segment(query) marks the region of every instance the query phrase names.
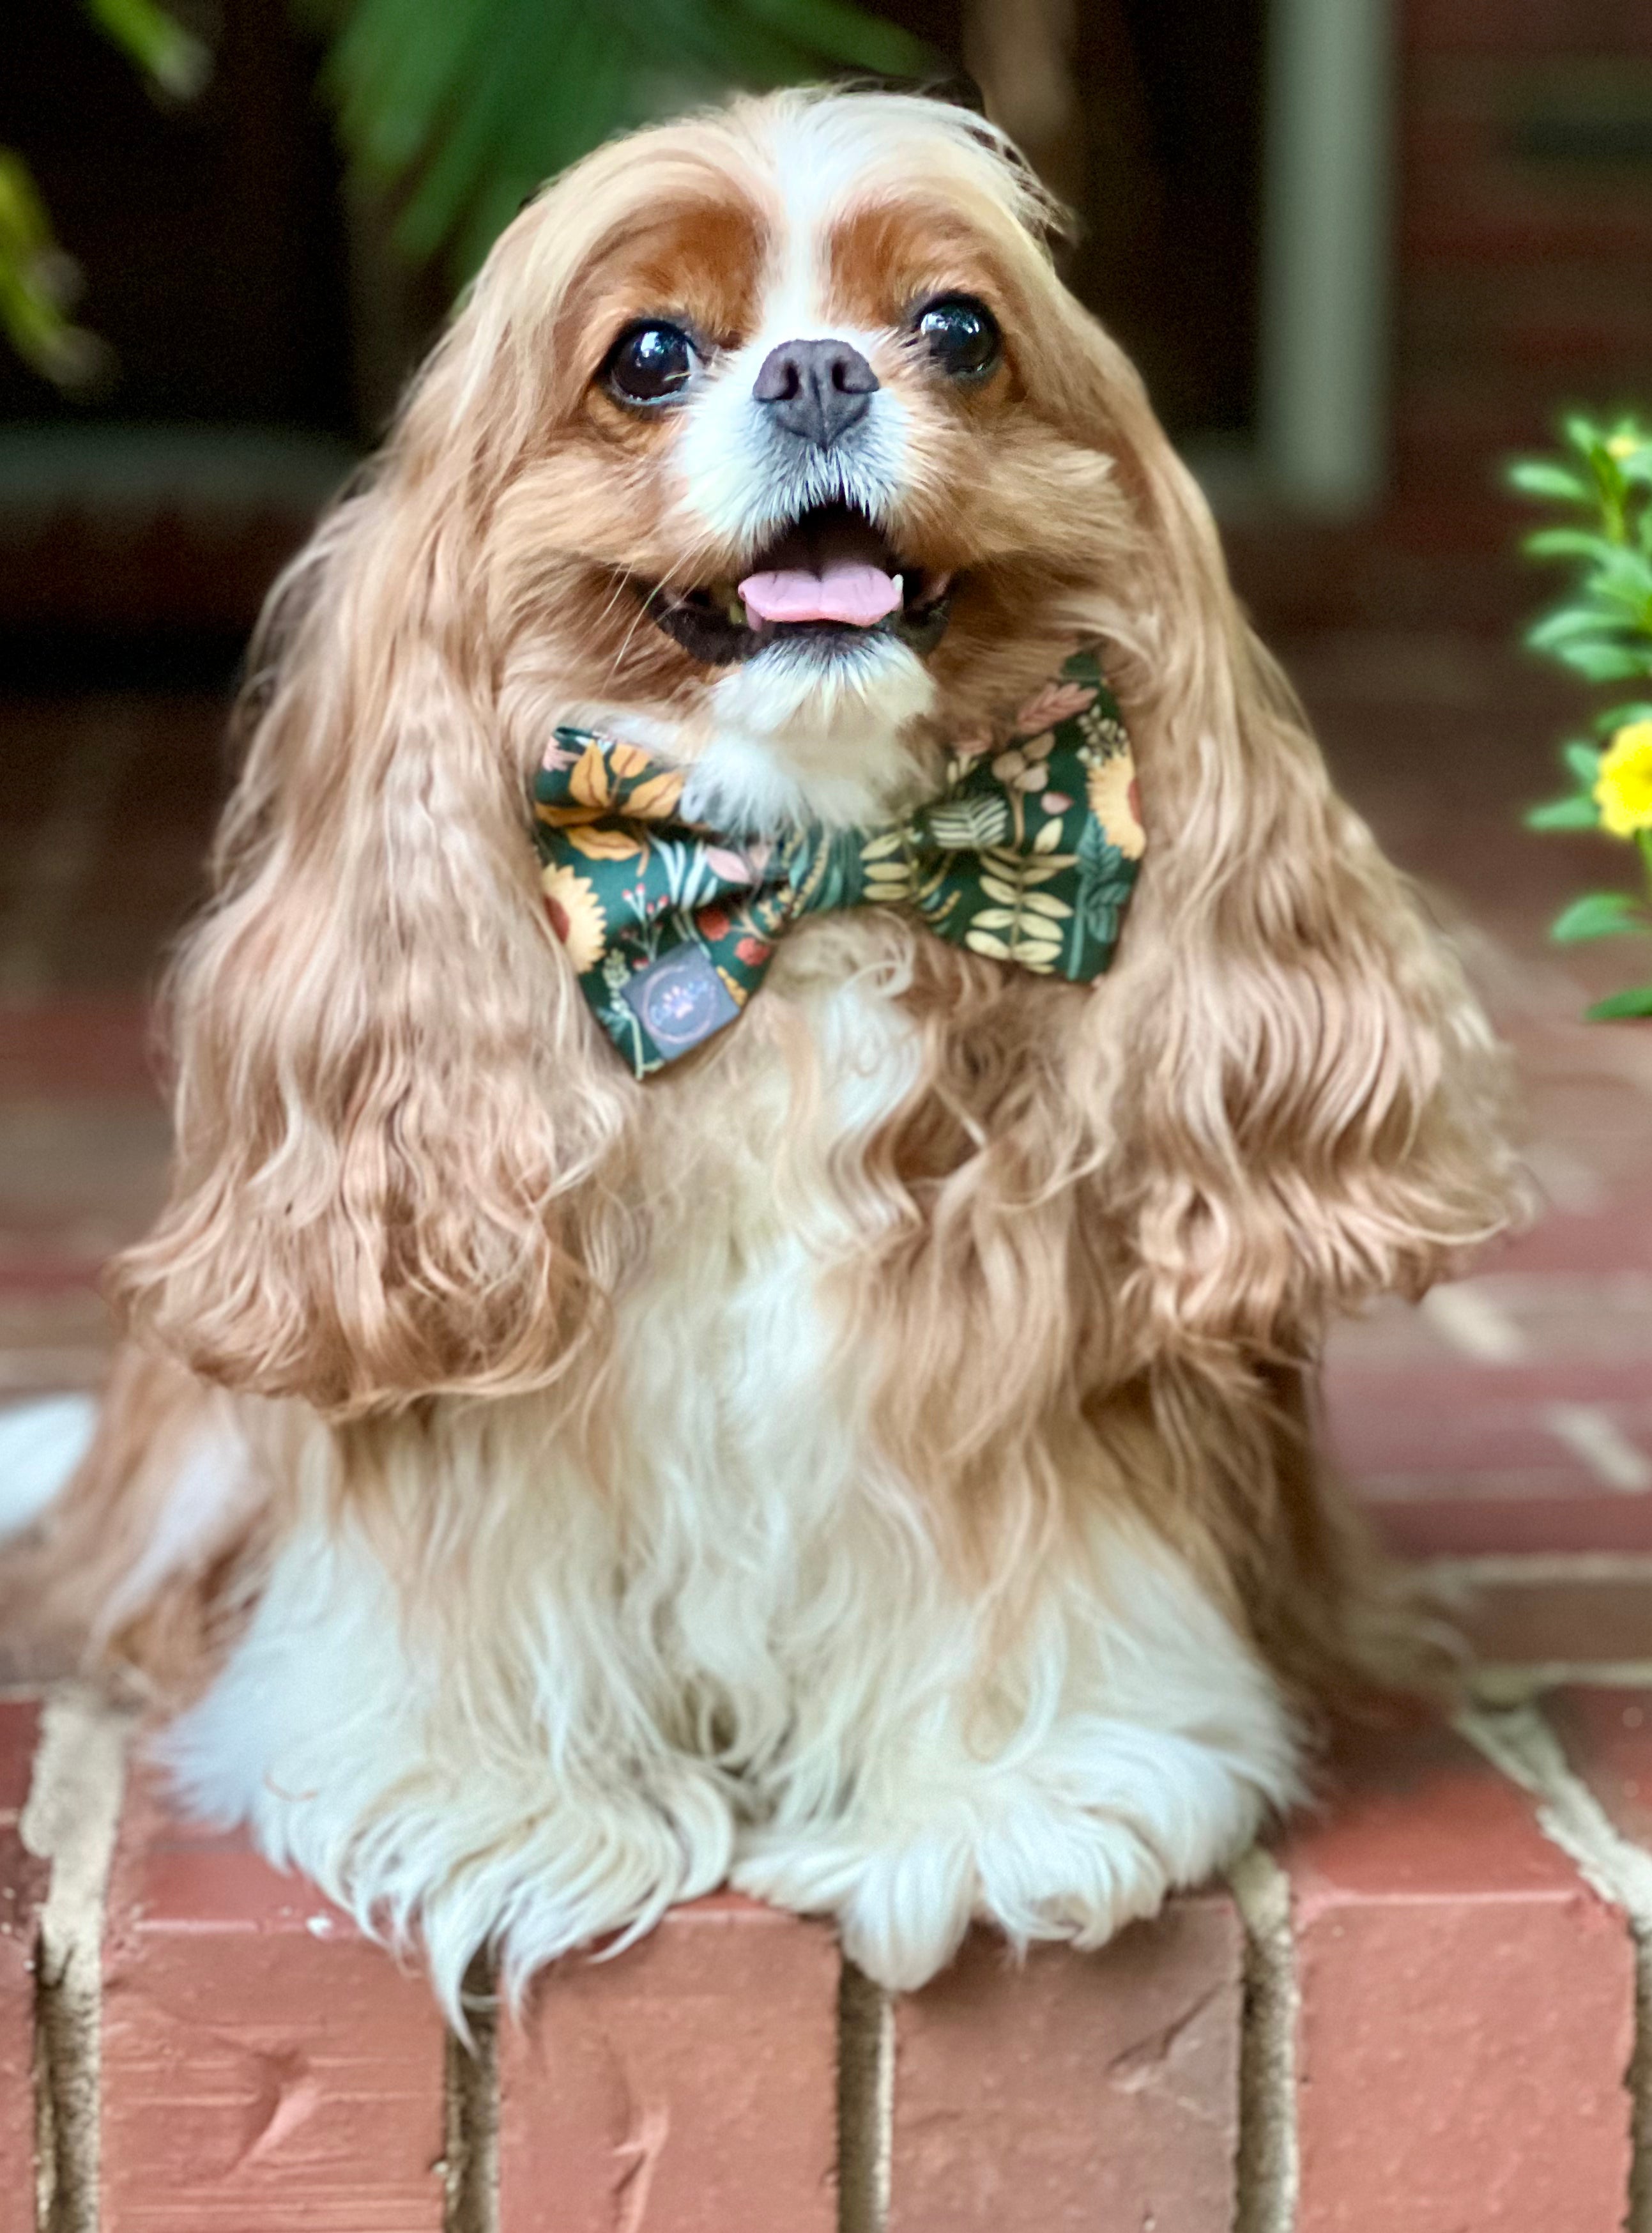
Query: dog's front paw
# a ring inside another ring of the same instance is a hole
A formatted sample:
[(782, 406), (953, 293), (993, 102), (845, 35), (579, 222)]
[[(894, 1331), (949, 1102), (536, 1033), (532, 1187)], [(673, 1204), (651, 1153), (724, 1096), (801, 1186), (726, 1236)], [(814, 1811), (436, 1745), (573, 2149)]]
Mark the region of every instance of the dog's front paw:
[(370, 1933), (421, 1945), (426, 1970), (451, 2021), (463, 2022), (465, 1973), (483, 1944), (494, 1946), (502, 1989), (514, 2002), (540, 1969), (568, 1952), (604, 1939), (642, 1936), (673, 1905), (702, 1896), (725, 1880), (733, 1848), (733, 1818), (721, 1789), (710, 1777), (686, 1773), (658, 1779), (651, 1790), (621, 1784), (536, 1791), (530, 1774), (511, 1779), (408, 1782), (355, 1826), (338, 1865), (325, 1842), (338, 1821), (316, 1789), (293, 1801), (269, 1795), (252, 1818), (256, 1840), (273, 1861), (309, 1873)]
[(804, 1837), (764, 1839), (740, 1854), (731, 1880), (748, 1894), (797, 1911), (833, 1913), (849, 1957), (873, 1980), (892, 1990), (921, 1987), (952, 1959), (972, 1919), (993, 1923), (1018, 1949), (1037, 1940), (1068, 1940), (1082, 1947), (1098, 1947), (1128, 1921), (1156, 1912), (1174, 1879), (1162, 1860), (1136, 1830), (1116, 1816), (1069, 1813), (1030, 1801), (989, 1826), (964, 1819), (935, 1822), (914, 1833), (856, 1846)]
[(732, 1879), (738, 1888), (786, 1909), (836, 1916), (849, 1956), (873, 1979), (892, 1989), (915, 1989), (948, 1963), (973, 1919), (993, 1923), (1019, 1950), (1036, 1941), (1064, 1940), (1088, 1950), (1101, 1946), (1128, 1923), (1155, 1913), (1170, 1890), (1201, 1881), (1252, 1839), (1269, 1803), (1266, 1790), (1216, 1753), (1181, 1740), (1136, 1732), (1128, 1748), (1103, 1739), (1062, 1748), (1037, 1768), (967, 1772), (924, 1813), (881, 1823), (769, 1825), (741, 1837)]
[(844, 1950), (859, 1968), (890, 1989), (914, 1989), (949, 1962), (967, 1929), (976, 1901), (975, 1872), (968, 1838), (939, 1826), (903, 1840), (856, 1844), (834, 1841), (829, 1834), (769, 1835), (741, 1851), (731, 1878), (736, 1888), (777, 1906), (803, 1913), (829, 1913), (836, 1917)]

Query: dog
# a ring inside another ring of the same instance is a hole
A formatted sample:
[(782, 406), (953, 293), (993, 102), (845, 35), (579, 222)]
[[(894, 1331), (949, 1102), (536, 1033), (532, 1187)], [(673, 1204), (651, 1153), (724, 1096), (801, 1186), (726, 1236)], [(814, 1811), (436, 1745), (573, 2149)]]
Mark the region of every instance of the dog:
[(48, 1519), (32, 1586), (166, 1718), (159, 1745), (183, 1803), (311, 1878), (375, 1932), (419, 1943), (448, 2010), (483, 1947), (513, 1993), (545, 1962), (728, 1882), (765, 1901), (836, 1918), (849, 1956), (888, 1989), (920, 1986), (981, 1918), (1009, 1940), (1095, 1945), (1228, 1862), (1307, 1787), (1326, 1712), (1417, 1673), (1385, 1578), (1314, 1451), (1313, 1368), (1330, 1319), (1384, 1290), (1415, 1296), (1511, 1214), (1499, 1054), (1454, 959), (1328, 778), (1290, 688), (1240, 617), (1209, 514), (1122, 352), (1057, 280), (1053, 205), (993, 126), (930, 98), (841, 89), (750, 98), (602, 146), (526, 206), (500, 238), (362, 479), (343, 495), (271, 595), (238, 713), (241, 769), (168, 995), (177, 1143), (169, 1205), (114, 1275), (127, 1330), (91, 1449)]

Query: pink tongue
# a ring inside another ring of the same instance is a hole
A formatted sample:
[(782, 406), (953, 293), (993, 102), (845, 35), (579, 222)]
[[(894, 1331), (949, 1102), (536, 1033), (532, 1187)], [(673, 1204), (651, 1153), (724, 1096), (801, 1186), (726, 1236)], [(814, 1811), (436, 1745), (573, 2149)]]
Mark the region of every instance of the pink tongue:
[(901, 604), (901, 585), (889, 575), (866, 562), (829, 562), (820, 575), (792, 568), (754, 574), (738, 584), (749, 614), (763, 621), (790, 622), (823, 621), (871, 628)]

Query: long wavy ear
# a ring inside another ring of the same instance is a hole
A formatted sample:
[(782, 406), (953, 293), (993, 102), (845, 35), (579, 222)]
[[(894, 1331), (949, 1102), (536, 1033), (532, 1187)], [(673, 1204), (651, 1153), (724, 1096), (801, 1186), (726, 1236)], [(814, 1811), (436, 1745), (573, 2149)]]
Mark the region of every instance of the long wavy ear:
[(1292, 1354), (1313, 1344), (1329, 1312), (1381, 1289), (1419, 1293), (1468, 1245), (1506, 1223), (1517, 1192), (1512, 1158), (1499, 1135), (1502, 1061), (1455, 961), (1359, 818), (1336, 797), (1291, 689), (1239, 615), (1206, 501), (1158, 427), (1136, 375), (1110, 343), (1091, 333), (1092, 409), (1103, 417), (1132, 522), (1120, 541), (1115, 584), (1096, 605), (1135, 744), (1148, 849), (1115, 975), (1094, 1001), (1073, 1053), (1082, 1098), (1109, 1108), (1105, 1193), (1131, 1237), (1124, 1312), (1150, 1356), (1241, 1347)]
[(246, 759), (218, 843), (214, 902), (184, 947), (170, 987), (177, 1143), (172, 1199), (153, 1235), (119, 1263), (115, 1284), (138, 1331), (214, 1382), (349, 1414), (443, 1389), (503, 1390), (550, 1377), (587, 1314), (593, 1241), (582, 1227), (589, 1180), (621, 1135), (628, 1083), (595, 1065), (576, 986), (543, 919), (527, 828), (526, 778), (501, 739), (477, 599), (487, 416), (477, 401), (479, 343), (461, 326), (417, 390), (372, 487), (341, 502), (276, 592), (253, 656)]

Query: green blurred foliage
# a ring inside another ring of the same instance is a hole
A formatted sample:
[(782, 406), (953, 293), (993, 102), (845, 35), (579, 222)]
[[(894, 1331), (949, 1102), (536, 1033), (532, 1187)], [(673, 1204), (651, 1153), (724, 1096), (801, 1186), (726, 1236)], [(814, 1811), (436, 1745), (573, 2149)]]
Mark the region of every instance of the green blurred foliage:
[[(23, 154), (0, 146), (0, 328), (18, 354), (47, 380), (73, 394), (95, 393), (114, 376), (114, 354), (96, 335), (75, 322), (72, 314), (83, 286), (80, 269), (55, 238), (49, 212)], [(85, 11), (104, 36), (124, 51), (158, 99), (187, 101), (200, 91), (212, 74), (211, 49), (153, 0), (84, 0)]]
[(58, 245), (43, 202), (26, 163), (15, 151), (0, 146), (0, 325), (16, 351), (43, 377), (72, 392), (88, 392), (107, 374), (108, 354), (94, 335), (75, 323), (70, 313), (80, 289), (79, 270)]
[(193, 99), (206, 85), (212, 73), (211, 49), (153, 0), (85, 0), (86, 10), (111, 42), (120, 48), (157, 94), (181, 101)]
[(322, 84), (335, 109), (340, 138), (359, 177), (400, 195), (397, 238), (410, 257), (421, 261), (446, 251), (462, 278), (478, 264), (496, 235), (538, 185), (615, 132), (738, 86), (760, 89), (847, 70), (914, 76), (934, 61), (908, 34), (843, 0), (295, 0), (302, 16), (329, 35)]

